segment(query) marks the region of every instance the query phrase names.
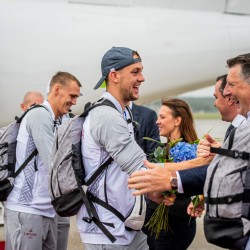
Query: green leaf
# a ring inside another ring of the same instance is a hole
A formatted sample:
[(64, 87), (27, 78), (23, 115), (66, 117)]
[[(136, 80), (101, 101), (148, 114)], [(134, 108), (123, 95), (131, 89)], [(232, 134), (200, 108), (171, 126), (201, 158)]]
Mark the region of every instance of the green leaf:
[(200, 139), (199, 139), (195, 140), (196, 141), (189, 143), (192, 144), (199, 144)]
[(178, 138), (178, 139), (168, 142), (168, 144), (170, 148), (174, 147), (177, 143), (183, 140), (183, 138)]
[(147, 140), (155, 142), (161, 145), (161, 146), (165, 146), (164, 143), (161, 142), (153, 139), (149, 137), (143, 137), (144, 140)]
[(164, 146), (163, 148), (159, 146), (155, 149), (154, 154), (155, 160), (159, 163), (167, 162), (166, 161), (166, 149)]

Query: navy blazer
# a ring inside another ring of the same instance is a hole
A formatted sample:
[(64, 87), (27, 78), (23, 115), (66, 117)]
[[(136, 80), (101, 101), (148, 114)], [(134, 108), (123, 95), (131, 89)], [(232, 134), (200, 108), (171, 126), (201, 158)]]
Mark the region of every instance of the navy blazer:
[(185, 170), (178, 171), (182, 184), (184, 192), (185, 195), (188, 196), (198, 195), (199, 194), (203, 194), (203, 188), (205, 183), (208, 165), (204, 166)]
[(146, 107), (137, 105), (133, 103), (132, 104), (132, 112), (134, 121), (135, 121), (140, 124), (139, 131), (139, 138), (138, 143), (141, 148), (142, 148), (146, 155), (148, 155), (154, 151), (159, 145), (160, 144), (151, 141), (145, 140), (144, 141), (143, 137), (149, 137), (155, 140), (160, 141), (158, 125), (156, 124), (157, 118), (156, 112)]

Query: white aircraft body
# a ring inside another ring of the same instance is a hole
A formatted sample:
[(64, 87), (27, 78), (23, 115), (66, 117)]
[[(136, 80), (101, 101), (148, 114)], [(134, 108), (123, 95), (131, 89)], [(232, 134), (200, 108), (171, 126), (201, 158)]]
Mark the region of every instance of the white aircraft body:
[(226, 65), (226, 59), (249, 52), (250, 36), (250, 1), (241, 0), (116, 0), (0, 0), (0, 100), (1, 112), (0, 127), (14, 120), (14, 116), (21, 114), (20, 104), (25, 93), (31, 90), (39, 90), (46, 96), (46, 88), (52, 75), (58, 71), (68, 71), (77, 77), (83, 85), (82, 89), (83, 95), (73, 109), (73, 113), (81, 113), (86, 102), (97, 100), (101, 94), (103, 90), (92, 90), (101, 76), (101, 59), (104, 53), (113, 46), (125, 46), (138, 51), (143, 60), (145, 81), (140, 88), (140, 104), (166, 96), (170, 96), (214, 84), (216, 77), (227, 72)]

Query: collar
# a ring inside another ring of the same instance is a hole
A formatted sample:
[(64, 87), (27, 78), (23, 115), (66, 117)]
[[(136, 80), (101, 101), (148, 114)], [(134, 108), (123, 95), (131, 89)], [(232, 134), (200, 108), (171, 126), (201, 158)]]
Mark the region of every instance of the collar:
[(237, 128), (238, 127), (242, 124), (245, 124), (246, 122), (246, 118), (243, 116), (239, 114), (233, 119), (232, 124), (233, 126)]
[(250, 110), (247, 114), (247, 122), (249, 122), (250, 120)]
[(133, 102), (131, 101), (130, 100), (128, 107), (129, 105), (129, 107), (132, 111), (132, 106), (134, 106)]
[(102, 95), (102, 97), (109, 100), (113, 103), (114, 103), (114, 104), (120, 113), (123, 115), (123, 113), (122, 108), (120, 104), (115, 97), (110, 94), (109, 92), (105, 91)]
[(41, 105), (43, 105), (48, 109), (52, 116), (52, 119), (55, 120), (55, 116), (52, 108), (50, 104), (47, 100), (44, 100), (43, 104)]

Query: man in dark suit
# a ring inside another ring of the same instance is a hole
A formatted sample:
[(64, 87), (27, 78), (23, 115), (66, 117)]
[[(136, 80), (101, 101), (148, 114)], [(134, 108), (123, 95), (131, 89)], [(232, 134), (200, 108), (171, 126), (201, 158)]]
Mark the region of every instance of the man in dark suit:
[(134, 121), (135, 121), (139, 124), (139, 128), (138, 133), (139, 133), (138, 138), (138, 143), (139, 145), (143, 150), (147, 156), (147, 159), (149, 154), (153, 153), (155, 149), (159, 146), (158, 143), (151, 141), (143, 139), (143, 137), (148, 137), (157, 141), (160, 141), (159, 133), (159, 129), (156, 123), (157, 119), (157, 115), (155, 111), (143, 106), (140, 106), (133, 103), (131, 103), (132, 105), (132, 112)]
[[(198, 156), (203, 157), (207, 157), (209, 156), (207, 164), (199, 164), (198, 158), (187, 162), (176, 163), (176, 169), (186, 169), (179, 171), (173, 171), (171, 172), (167, 170), (169, 164), (174, 164), (172, 163), (166, 163), (164, 169), (161, 169), (157, 166), (154, 167), (152, 163), (146, 163), (146, 166), (150, 168), (149, 171), (144, 171), (147, 173), (143, 173), (144, 177), (141, 176), (138, 180), (140, 182), (138, 186), (135, 185), (137, 179), (132, 178), (129, 182), (132, 184), (128, 185), (132, 188), (141, 189), (135, 193), (144, 193), (145, 189), (148, 192), (160, 191), (160, 192), (172, 189), (173, 187), (178, 188), (178, 192), (183, 193), (190, 195), (194, 195), (203, 193), (203, 187), (205, 182), (207, 169), (209, 163), (213, 158), (210, 154), (210, 146), (219, 147), (220, 145), (219, 143), (209, 136), (208, 135), (204, 141), (199, 145), (197, 150)], [(244, 117), (238, 114), (237, 108), (232, 100), (228, 97), (223, 95), (224, 89), (227, 83), (227, 75), (224, 75), (217, 78), (215, 86), (214, 96), (215, 98), (214, 105), (219, 111), (221, 115), (221, 119), (224, 121), (230, 122), (232, 126), (237, 127), (246, 121)], [(135, 173), (131, 176), (138, 177), (137, 173)], [(161, 186), (164, 181), (165, 185)], [(163, 172), (167, 172), (164, 175)], [(226, 133), (226, 135), (230, 133)], [(164, 188), (168, 187), (168, 189)]]
[[(225, 142), (230, 132), (233, 128), (237, 127), (246, 122), (245, 118), (241, 115), (238, 114), (238, 111), (233, 100), (228, 97), (223, 95), (224, 89), (227, 83), (227, 75), (222, 75), (217, 78), (216, 81), (214, 93), (215, 100), (213, 105), (217, 108), (221, 115), (221, 120), (231, 123), (226, 132), (224, 139)], [(193, 195), (202, 193), (206, 177), (206, 171), (208, 166), (203, 166), (203, 167), (179, 171), (179, 175), (182, 185), (184, 193)], [(203, 142), (204, 144), (200, 145), (198, 149), (198, 156), (207, 157), (210, 153), (210, 149), (211, 143), (216, 143), (212, 138), (207, 136), (208, 140)], [(219, 146), (219, 144), (216, 145)]]

